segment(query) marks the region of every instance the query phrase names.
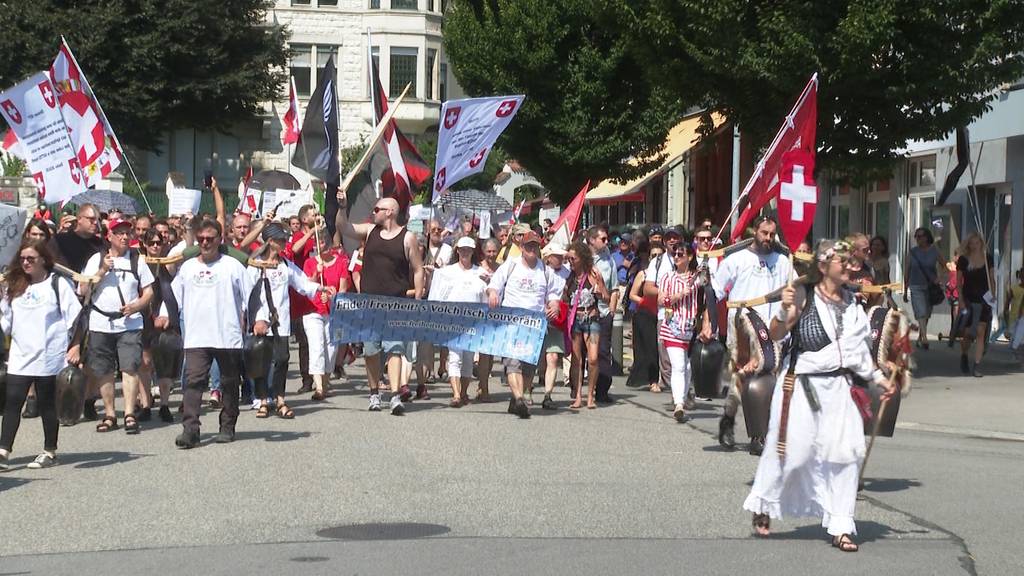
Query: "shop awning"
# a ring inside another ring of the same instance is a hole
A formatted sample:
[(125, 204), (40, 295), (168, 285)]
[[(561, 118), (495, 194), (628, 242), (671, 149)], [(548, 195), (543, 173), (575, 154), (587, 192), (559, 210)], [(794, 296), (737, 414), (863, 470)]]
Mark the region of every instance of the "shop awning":
[[(605, 205), (611, 205), (623, 202), (644, 202), (646, 198), (644, 186), (657, 176), (676, 163), (678, 159), (695, 146), (699, 138), (698, 129), (700, 125), (700, 116), (693, 116), (684, 120), (671, 129), (666, 140), (664, 150), (666, 157), (662, 165), (645, 175), (620, 184), (607, 179), (591, 189), (587, 194), (586, 200), (588, 204), (600, 206)], [(712, 120), (716, 129), (724, 123), (725, 119), (719, 113), (712, 113)]]

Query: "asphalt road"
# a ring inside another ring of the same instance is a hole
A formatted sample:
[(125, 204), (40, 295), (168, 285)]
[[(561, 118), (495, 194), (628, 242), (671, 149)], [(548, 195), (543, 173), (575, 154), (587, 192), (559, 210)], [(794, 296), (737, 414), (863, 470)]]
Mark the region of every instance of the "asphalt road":
[(213, 412), (204, 416), (204, 445), (188, 452), (173, 448), (180, 426), (149, 423), (139, 436), (94, 433), (91, 422), (61, 429), (60, 467), (39, 471), (24, 469), (42, 443), (38, 419), (24, 422), (15, 447), (14, 470), (0, 474), (0, 574), (229, 574), (252, 573), (339, 574), (680, 574), (1024, 574), (1016, 528), (1024, 514), (1024, 433), (1020, 371), (997, 345), (986, 362), (991, 375), (978, 380), (955, 375), (956, 356), (936, 346), (920, 355), (915, 390), (905, 401), (896, 438), (880, 440), (868, 465), (866, 486), (857, 510), (861, 552), (847, 555), (832, 549), (815, 519), (789, 519), (775, 523), (771, 539), (752, 538), (749, 515), (741, 509), (758, 461), (744, 452), (722, 452), (713, 438), (720, 402), (702, 403), (687, 424), (677, 424), (666, 409), (669, 396), (615, 386), (616, 405), (571, 413), (565, 388), (557, 391), (562, 409), (521, 421), (505, 413), (505, 402), (450, 409), (445, 386), (433, 386), (434, 400), (414, 403), (405, 418), (367, 412), (361, 369), (323, 405), (293, 396), (296, 420), (256, 420), (254, 412), (243, 410), (235, 444), (209, 444), (217, 422)]

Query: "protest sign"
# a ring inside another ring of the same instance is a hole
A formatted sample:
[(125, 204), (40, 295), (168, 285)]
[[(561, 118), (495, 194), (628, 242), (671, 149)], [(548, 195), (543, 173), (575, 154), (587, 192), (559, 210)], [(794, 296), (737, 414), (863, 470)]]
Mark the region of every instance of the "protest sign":
[(58, 105), (57, 95), (46, 73), (40, 72), (0, 94), (0, 113), (17, 136), (26, 155), (29, 168), (40, 195), (48, 204), (64, 202), (85, 189), (85, 178), (79, 167), (77, 157), (68, 134), (68, 130)]
[(197, 190), (181, 188), (172, 189), (168, 194), (169, 199), (168, 210), (168, 216), (180, 216), (189, 213), (196, 215), (199, 213), (201, 198), (201, 191)]
[(21, 237), (25, 227), (27, 215), (27, 211), (21, 208), (0, 204), (0, 267), (6, 266), (14, 257), (21, 242)]
[[(276, 190), (264, 190), (262, 193), (260, 213), (265, 214), (275, 208), (277, 200)], [(275, 217), (280, 215), (275, 214)]]
[(433, 216), (433, 212), (431, 206), (417, 205), (411, 205), (409, 208), (408, 221), (425, 220), (430, 220)]
[(495, 142), (517, 113), (525, 97), (521, 95), (452, 100), (445, 102), (442, 107), (435, 166), (433, 202), (437, 203), (442, 193), (463, 178), (482, 171), (486, 160)]
[[(275, 215), (278, 218), (289, 218), (292, 216), (297, 216), (301, 207), (305, 205), (309, 205), (313, 204), (311, 191), (299, 190), (277, 189), (274, 193), (274, 198), (280, 206)], [(274, 207), (270, 206), (271, 210)]]
[(548, 322), (543, 313), (516, 308), (501, 307), (492, 309), (485, 304), (469, 303), (448, 303), (362, 294), (346, 293), (336, 295), (332, 308), (330, 329), (332, 340), (337, 343), (390, 340), (429, 342), (458, 350), (469, 350), (536, 364), (539, 359)]

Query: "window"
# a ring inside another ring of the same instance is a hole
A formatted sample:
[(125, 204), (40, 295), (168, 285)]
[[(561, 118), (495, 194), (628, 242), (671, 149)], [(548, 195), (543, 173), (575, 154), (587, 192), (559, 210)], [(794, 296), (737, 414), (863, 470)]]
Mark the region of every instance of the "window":
[(297, 95), (308, 97), (311, 92), (312, 75), (311, 72), (311, 46), (307, 45), (292, 45), (291, 48), (293, 52), (290, 69), (290, 73), (295, 81)]
[(318, 0), (318, 6), (322, 7), (327, 6), (331, 6), (336, 7), (338, 2), (338, 0)]
[(428, 0), (427, 9), (429, 11), (433, 12), (435, 9), (435, 0)]
[(310, 6), (311, 2), (311, 0), (291, 0), (291, 5), (294, 6)]
[(890, 203), (887, 201), (868, 202), (867, 219), (865, 229), (868, 234), (872, 236), (879, 235), (888, 237), (889, 231), (889, 223)]
[(394, 10), (418, 10), (418, 0), (391, 0), (391, 8)]
[(380, 4), (380, 0), (370, 0), (369, 5), (369, 9), (379, 9), (381, 8)]
[[(318, 85), (324, 74), (324, 69), (330, 57), (335, 54), (336, 48), (332, 46), (317, 46), (317, 81)], [(333, 80), (335, 87), (335, 92), (337, 92), (337, 64), (335, 61), (335, 76)]]
[(438, 76), (439, 92), (438, 99), (442, 102), (447, 101), (447, 63), (440, 63)]
[(923, 189), (934, 190), (935, 186), (936, 166), (936, 160), (934, 156), (919, 158), (910, 160), (910, 189)]
[(435, 100), (434, 87), (434, 70), (437, 53), (437, 50), (433, 49), (427, 49), (427, 55), (425, 73), (425, 85), (424, 100)]
[(390, 54), (390, 66), (389, 97), (398, 97), (407, 84), (411, 84), (410, 94), (416, 95), (417, 60), (418, 54), (418, 48), (412, 48), (392, 47)]

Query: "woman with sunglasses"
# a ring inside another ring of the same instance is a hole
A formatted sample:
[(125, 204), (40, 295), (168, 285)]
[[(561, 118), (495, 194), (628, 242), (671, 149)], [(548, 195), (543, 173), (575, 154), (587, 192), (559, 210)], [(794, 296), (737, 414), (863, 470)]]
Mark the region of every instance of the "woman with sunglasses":
[(570, 405), (570, 409), (580, 409), (582, 398), (583, 363), (585, 360), (588, 385), (587, 409), (596, 409), (595, 396), (599, 371), (598, 361), (601, 325), (600, 327), (597, 299), (609, 300), (610, 296), (600, 272), (594, 264), (593, 254), (588, 244), (584, 242), (576, 242), (570, 246), (566, 257), (572, 272), (567, 281), (563, 293), (563, 301), (569, 305), (569, 320), (571, 336), (571, 360), (570, 377), (573, 386), (574, 402)]
[(815, 250), (815, 263), (810, 273), (812, 283), (796, 287), (790, 283), (783, 291), (780, 310), (771, 320), (770, 335), (775, 342), (791, 337), (795, 365), (791, 368), (799, 381), (788, 399), (777, 392), (772, 407), (769, 429), (752, 489), (742, 507), (753, 513), (753, 527), (759, 536), (768, 536), (771, 518), (811, 516), (820, 516), (834, 547), (844, 552), (856, 552), (859, 546), (851, 539), (856, 533), (854, 517), (860, 468), (866, 451), (863, 417), (854, 398), (854, 375), (882, 388), (881, 399), (893, 396), (894, 388), (882, 371), (876, 368), (869, 345), (871, 329), (865, 312), (845, 286), (849, 279), (850, 244), (840, 241), (820, 240)]
[(672, 252), (673, 271), (660, 279), (658, 287), (659, 304), (665, 311), (659, 324), (659, 335), (664, 343), (671, 365), (670, 383), (674, 407), (673, 414), (676, 420), (681, 423), (685, 420), (685, 404), (690, 376), (690, 366), (687, 352), (692, 339), (695, 321), (698, 313), (697, 264), (692, 244), (688, 242), (680, 242)]
[[(168, 297), (173, 298), (169, 287), (174, 278), (164, 264), (147, 264), (155, 278), (153, 297), (144, 316), (144, 322), (142, 336), (142, 365), (140, 369), (140, 399), (142, 403), (142, 408), (137, 419), (144, 421), (150, 420), (154, 394), (150, 390), (155, 379), (160, 400), (159, 418), (166, 423), (173, 423), (173, 417), (169, 407), (171, 385), (174, 374), (158, 374), (155, 367), (153, 349), (161, 331), (177, 328), (178, 318), (168, 318), (168, 322), (175, 326), (169, 326), (162, 323), (158, 326), (156, 320), (162, 305)], [(151, 228), (145, 230), (140, 239), (140, 245), (146, 257), (159, 258), (165, 255), (167, 246), (163, 237), (158, 230)]]
[(31, 240), (23, 242), (7, 273), (6, 289), (0, 284), (0, 329), (12, 339), (7, 363), (6, 394), (2, 426), (0, 430), (0, 471), (6, 470), (13, 445), (21, 420), (21, 413), (29, 387), (35, 385), (44, 434), (44, 451), (27, 468), (34, 469), (55, 465), (59, 425), (56, 412), (56, 375), (68, 364), (78, 364), (80, 348), (77, 341), (71, 342), (69, 334), (82, 309), (71, 283), (52, 274), (54, 260), (46, 245)]

